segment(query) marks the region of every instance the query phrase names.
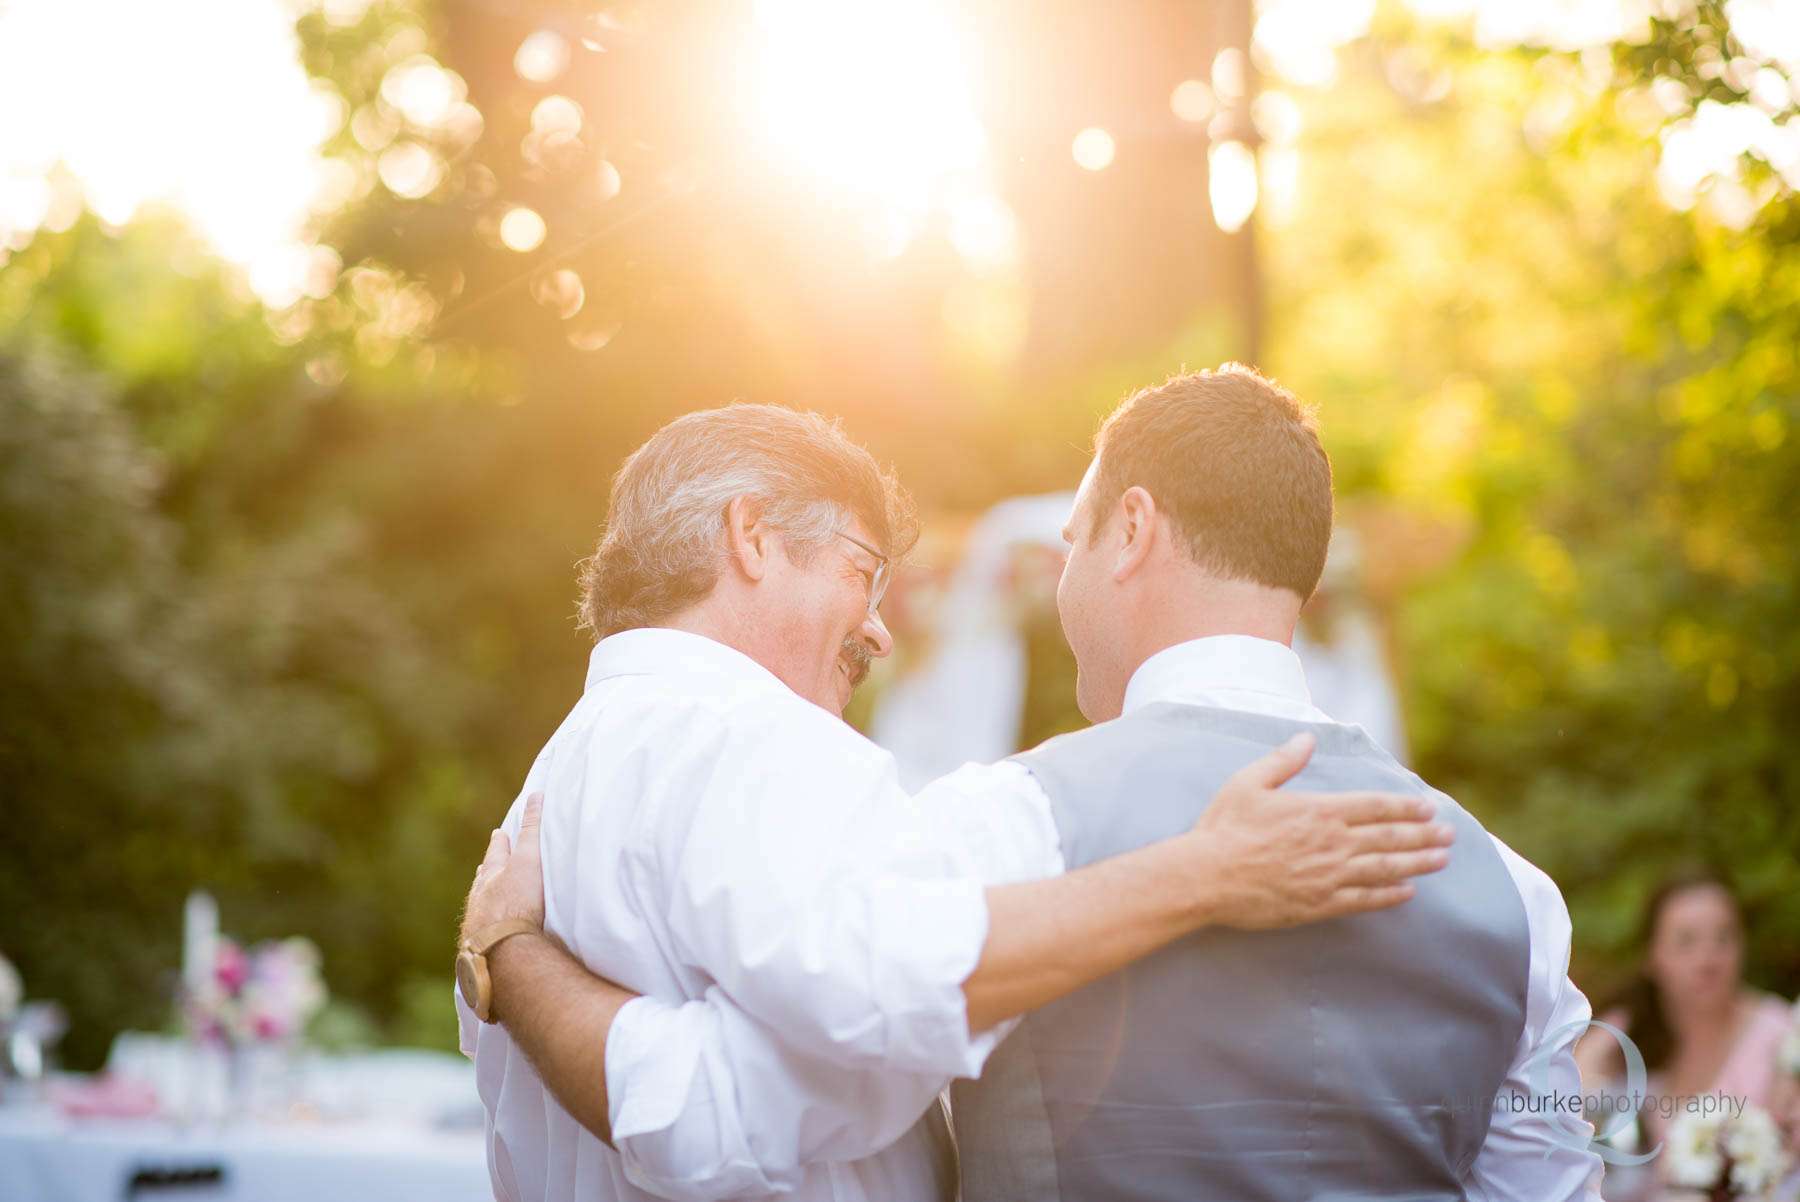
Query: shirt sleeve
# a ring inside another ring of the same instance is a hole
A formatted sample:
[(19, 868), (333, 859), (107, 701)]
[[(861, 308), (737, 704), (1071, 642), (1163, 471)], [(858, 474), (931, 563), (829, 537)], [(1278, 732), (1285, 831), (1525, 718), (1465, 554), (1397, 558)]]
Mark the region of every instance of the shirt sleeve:
[(1050, 803), (1040, 784), (1022, 764), (1008, 760), (993, 764), (969, 764), (924, 786), (915, 797), (916, 813), (910, 817), (964, 850), (986, 887), (1036, 880), (1064, 873), (1065, 859)]
[[(605, 1061), (613, 1142), (631, 1183), (676, 1202), (713, 1202), (717, 1199), (790, 1192), (799, 1187), (810, 1164), (859, 1160), (890, 1146), (918, 1122), (947, 1083), (944, 1078), (869, 1065), (853, 1068), (793, 1049), (714, 988), (705, 998), (674, 1005), (643, 996), (622, 1007), (609, 1033)], [(1017, 1024), (1007, 1023), (997, 1039)]]
[(1530, 937), (1530, 976), (1525, 1027), (1514, 1059), (1496, 1100), (1489, 1134), (1465, 1182), (1469, 1202), (1563, 1202), (1576, 1199), (1599, 1199), (1604, 1162), (1589, 1146), (1594, 1129), (1581, 1115), (1582, 1082), (1573, 1055), (1574, 1045), (1587, 1028), (1592, 1014), (1588, 1000), (1567, 976), (1573, 930), (1561, 893), (1547, 875), (1495, 838), (1495, 844), (1525, 903)]
[[(613, 1141), (634, 1184), (665, 1197), (691, 1202), (796, 1189), (810, 1164), (861, 1159), (885, 1148), (914, 1125), (954, 1074), (944, 1071), (906, 1071), (881, 1062), (818, 1053), (791, 1040), (783, 1030), (746, 1012), (723, 988), (714, 986), (701, 999), (675, 1005), (644, 996), (622, 1007), (609, 1032), (605, 1061)], [(922, 873), (947, 845), (968, 853), (958, 864), (984, 886), (1053, 875), (1062, 870), (1062, 857), (1047, 799), (1029, 773), (1017, 764), (969, 765), (871, 818), (864, 839), (882, 846), (887, 867), (915, 865)], [(982, 1056), (1017, 1026), (1014, 1019), (973, 1041)]]
[(689, 789), (669, 791), (646, 828), (673, 953), (791, 1048), (847, 1065), (871, 1064), (944, 1078), (977, 1074), (994, 1042), (991, 1034), (969, 1035), (962, 984), (978, 964), (989, 922), (983, 884), (973, 859), (937, 827), (898, 819), (913, 803), (899, 787), (892, 757), (824, 711), (797, 699), (761, 697), (726, 714), (695, 716), (704, 770)]

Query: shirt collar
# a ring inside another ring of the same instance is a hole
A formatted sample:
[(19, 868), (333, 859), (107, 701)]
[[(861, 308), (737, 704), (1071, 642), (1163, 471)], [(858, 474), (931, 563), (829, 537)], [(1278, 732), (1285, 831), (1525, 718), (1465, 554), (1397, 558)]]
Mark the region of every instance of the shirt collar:
[(1145, 660), (1131, 677), (1124, 694), (1122, 713), (1126, 714), (1157, 701), (1204, 702), (1204, 695), (1224, 691), (1260, 693), (1309, 708), (1313, 705), (1299, 658), (1289, 646), (1269, 640), (1245, 635), (1222, 635), (1199, 638), (1167, 647)]
[(585, 687), (590, 689), (605, 679), (623, 676), (690, 672), (706, 674), (715, 681), (728, 681), (755, 686), (775, 686), (787, 691), (788, 686), (761, 664), (739, 650), (705, 636), (670, 628), (645, 627), (630, 629), (606, 637), (592, 649)]

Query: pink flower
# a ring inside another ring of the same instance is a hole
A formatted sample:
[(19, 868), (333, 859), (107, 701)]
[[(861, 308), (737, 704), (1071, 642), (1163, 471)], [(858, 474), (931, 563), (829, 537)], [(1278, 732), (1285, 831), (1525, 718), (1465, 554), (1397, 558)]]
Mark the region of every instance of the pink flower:
[(227, 939), (222, 939), (219, 944), (215, 966), (215, 975), (220, 984), (230, 993), (234, 995), (241, 991), (250, 977), (251, 965), (249, 958), (235, 943)]
[(217, 1041), (232, 1045), (248, 1042), (285, 1042), (297, 1036), (327, 997), (320, 975), (318, 950), (308, 941), (297, 937), (282, 941), (267, 941), (248, 949), (229, 939), (220, 939), (210, 976), (182, 996), (181, 1005), (192, 1037), (201, 1042)]

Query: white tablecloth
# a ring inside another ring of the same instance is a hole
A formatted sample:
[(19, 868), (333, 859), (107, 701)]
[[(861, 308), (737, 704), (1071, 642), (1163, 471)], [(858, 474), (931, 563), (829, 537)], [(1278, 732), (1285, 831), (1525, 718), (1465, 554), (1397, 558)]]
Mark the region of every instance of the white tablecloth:
[[(481, 1130), (441, 1131), (416, 1125), (390, 1126), (373, 1121), (276, 1124), (252, 1122), (181, 1126), (161, 1120), (70, 1120), (47, 1108), (0, 1109), (0, 1200), (7, 1202), (113, 1202), (132, 1198), (166, 1202), (190, 1199), (239, 1202), (492, 1202)], [(217, 1181), (170, 1185), (211, 1173), (218, 1170)]]

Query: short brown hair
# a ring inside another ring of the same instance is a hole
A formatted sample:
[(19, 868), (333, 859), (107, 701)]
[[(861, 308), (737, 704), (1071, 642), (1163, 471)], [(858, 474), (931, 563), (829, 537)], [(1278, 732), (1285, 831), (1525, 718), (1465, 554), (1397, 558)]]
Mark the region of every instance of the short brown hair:
[(726, 510), (734, 498), (747, 494), (761, 501), (763, 517), (783, 534), (790, 556), (803, 563), (831, 539), (848, 512), (858, 517), (890, 559), (899, 560), (917, 540), (917, 524), (910, 498), (865, 449), (852, 442), (834, 422), (816, 414), (771, 405), (739, 403), (683, 416), (663, 427), (627, 459), (613, 480), (606, 527), (595, 554), (581, 563), (581, 623), (599, 639), (622, 630), (653, 625), (706, 596), (717, 583)]
[(1287, 589), (1307, 600), (1317, 586), (1324, 565), (1333, 516), (1330, 462), (1318, 439), (1315, 415), (1292, 394), (1247, 366), (1230, 362), (1219, 369), (1174, 376), (1162, 385), (1138, 391), (1111, 413), (1096, 436), (1097, 467), (1092, 488), (1090, 538), (1097, 536), (1107, 514), (1128, 488), (1139, 485), (1151, 494), (1198, 565), (1219, 575)]

